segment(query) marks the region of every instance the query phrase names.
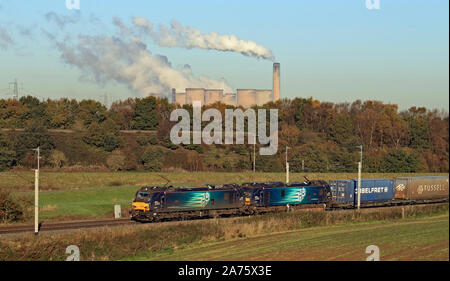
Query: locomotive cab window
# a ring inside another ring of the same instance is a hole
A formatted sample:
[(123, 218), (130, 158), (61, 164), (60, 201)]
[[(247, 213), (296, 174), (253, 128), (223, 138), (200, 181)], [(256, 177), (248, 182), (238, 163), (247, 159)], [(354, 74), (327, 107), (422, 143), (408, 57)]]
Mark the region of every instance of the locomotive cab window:
[(285, 197), (285, 190), (282, 190), (281, 192), (281, 196), (284, 197)]
[(225, 201), (229, 200), (229, 194), (230, 193), (226, 192), (224, 194), (224, 199)]
[(146, 192), (138, 192), (136, 197), (139, 199), (144, 199), (148, 197), (149, 197), (150, 194)]

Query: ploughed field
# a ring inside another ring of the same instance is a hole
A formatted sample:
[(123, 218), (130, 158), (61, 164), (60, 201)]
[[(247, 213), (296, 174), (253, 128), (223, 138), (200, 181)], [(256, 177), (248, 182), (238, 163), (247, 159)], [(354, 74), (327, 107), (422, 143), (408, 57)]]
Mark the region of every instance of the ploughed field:
[(157, 253), (150, 251), (146, 254), (128, 259), (133, 260), (226, 260), (251, 260), (262, 261), (266, 260), (293, 261), (334, 261), (338, 260), (347, 261), (364, 261), (370, 254), (365, 253), (367, 245), (375, 245), (379, 247), (381, 261), (449, 261), (449, 216), (442, 216), (404, 221), (384, 222), (308, 228), (285, 232), (268, 234), (242, 239), (235, 239), (230, 241), (210, 243), (195, 246), (180, 250), (173, 250)]
[[(173, 186), (194, 186), (209, 183), (216, 184), (230, 182), (238, 183), (256, 181), (285, 181), (285, 173), (253, 173), (249, 172), (237, 173), (209, 173), (205, 172), (193, 173), (158, 173), (136, 172), (41, 172), (40, 179), (40, 218), (45, 221), (104, 218), (113, 217), (113, 206), (119, 203), (122, 207), (122, 213), (126, 215), (136, 192), (143, 185), (164, 185), (168, 179)], [(25, 213), (25, 222), (31, 222), (33, 218), (34, 188), (34, 172), (29, 171), (25, 172), (0, 172), (0, 188), (10, 191), (13, 195), (20, 199), (29, 210)], [(326, 180), (356, 178), (357, 173), (290, 173), (290, 182), (304, 181), (304, 175), (311, 179), (321, 179)], [(393, 174), (381, 173), (371, 174), (362, 174), (363, 178), (390, 178), (404, 176), (447, 175), (426, 173), (410, 174), (405, 173)]]

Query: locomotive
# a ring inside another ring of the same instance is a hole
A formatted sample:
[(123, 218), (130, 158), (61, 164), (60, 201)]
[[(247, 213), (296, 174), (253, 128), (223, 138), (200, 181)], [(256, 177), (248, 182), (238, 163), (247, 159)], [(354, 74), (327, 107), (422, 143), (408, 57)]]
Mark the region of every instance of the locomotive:
[(329, 202), (331, 193), (327, 183), (316, 184), (312, 182), (286, 184), (279, 182), (271, 183), (246, 183), (240, 186), (236, 184), (212, 185), (206, 185), (202, 187), (182, 187), (178, 188), (170, 187), (143, 187), (137, 193), (132, 205), (131, 215), (132, 219), (140, 221), (161, 221), (175, 219), (193, 219), (237, 215), (245, 215), (277, 211), (286, 207), (293, 208), (300, 205), (306, 206)]

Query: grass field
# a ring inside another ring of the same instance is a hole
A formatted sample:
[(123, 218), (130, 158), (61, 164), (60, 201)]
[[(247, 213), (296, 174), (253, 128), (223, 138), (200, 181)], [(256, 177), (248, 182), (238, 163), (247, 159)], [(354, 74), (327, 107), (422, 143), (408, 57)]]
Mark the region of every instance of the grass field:
[(130, 260), (224, 260), (228, 261), (233, 260), (279, 260), (283, 261), (290, 260), (298, 261), (318, 260), (322, 261), (331, 260), (346, 260), (363, 261), (369, 256), (365, 252), (366, 246), (375, 245), (380, 248), (380, 260), (419, 260), (423, 261), (430, 260), (449, 260), (449, 216), (430, 218), (396, 222), (380, 222), (371, 224), (319, 227), (271, 234), (242, 239), (198, 245), (180, 250), (169, 250), (161, 253), (149, 252), (145, 255), (127, 258)]
[(141, 224), (124, 226), (51, 232), (43, 232), (38, 236), (28, 233), (13, 235), (4, 235), (0, 241), (0, 260), (66, 260), (65, 250), (68, 245), (78, 245), (81, 260), (366, 260), (365, 248), (370, 245), (380, 246), (381, 260), (448, 260), (449, 221), (448, 204), (438, 204), (376, 209), (351, 210), (328, 212), (296, 212), (269, 214), (258, 216), (218, 219)]
[[(108, 217), (112, 218), (114, 216), (113, 209), (115, 204), (120, 204), (125, 217), (137, 190), (136, 187), (121, 187), (119, 188), (109, 188), (82, 190), (58, 191), (49, 191), (40, 193), (40, 216), (42, 220), (58, 220), (81, 219), (88, 219), (104, 217)], [(27, 193), (21, 195), (31, 200), (35, 195)]]
[[(165, 184), (167, 178), (173, 186), (191, 185), (198, 185), (206, 183), (216, 183), (235, 182), (240, 183), (248, 181), (285, 181), (284, 173), (185, 173), (153, 173), (137, 172), (99, 173), (73, 172), (69, 173), (49, 172), (42, 172), (40, 178), (40, 215), (43, 220), (48, 221), (54, 220), (87, 219), (113, 217), (113, 206), (119, 203), (122, 207), (122, 213), (126, 215), (136, 192), (140, 186), (154, 184)], [(0, 176), (0, 188), (7, 189), (15, 195), (25, 199), (28, 207), (25, 220), (29, 222), (34, 218), (32, 213), (34, 193), (34, 174), (30, 172), (2, 172)], [(290, 177), (291, 181), (304, 181), (304, 175), (311, 179), (322, 179), (327, 180), (341, 178), (356, 178), (356, 174), (346, 173), (335, 174), (305, 173), (291, 173)], [(363, 178), (392, 178), (398, 176), (411, 176), (411, 174), (363, 174)], [(412, 174), (416, 176), (433, 174)]]
[[(173, 184), (178, 186), (183, 185), (191, 185), (209, 183), (216, 183), (235, 182), (240, 183), (254, 181), (285, 181), (285, 173), (260, 173), (244, 172), (240, 173), (200, 172), (195, 173), (181, 172), (174, 173), (164, 172), (157, 173), (143, 172), (41, 172), (40, 179), (40, 186), (42, 190), (92, 189), (126, 186), (137, 186), (153, 184), (164, 184), (167, 182), (163, 177), (167, 178)], [(8, 188), (18, 191), (34, 190), (34, 172), (30, 171), (28, 172), (4, 172), (0, 173), (0, 188)], [(311, 179), (319, 179), (328, 180), (340, 178), (357, 178), (357, 173), (290, 173), (290, 182), (299, 181), (304, 181), (304, 175)], [(361, 177), (368, 178), (392, 178), (398, 176), (446, 175), (449, 174), (423, 173), (412, 174), (406, 173), (363, 173)]]

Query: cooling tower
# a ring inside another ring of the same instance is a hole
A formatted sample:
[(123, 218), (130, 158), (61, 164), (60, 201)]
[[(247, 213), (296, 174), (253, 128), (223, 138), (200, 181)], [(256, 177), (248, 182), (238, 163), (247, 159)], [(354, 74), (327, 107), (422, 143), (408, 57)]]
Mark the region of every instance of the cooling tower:
[(205, 89), (203, 88), (186, 88), (186, 103), (191, 104), (193, 104), (194, 101), (200, 101), (202, 106), (203, 105), (205, 104)]
[(279, 100), (280, 98), (280, 63), (273, 63), (273, 100), (274, 102)]
[(185, 103), (186, 105), (186, 94), (184, 93), (176, 93), (175, 96), (175, 104), (180, 104), (178, 105), (183, 106)]
[(236, 94), (234, 93), (228, 93), (223, 95), (222, 103), (223, 103), (227, 105), (236, 106)]
[(217, 102), (221, 102), (223, 98), (223, 90), (215, 89), (206, 89), (205, 92), (205, 105), (207, 105), (212, 104)]
[(246, 108), (252, 107), (252, 106), (256, 105), (256, 91), (253, 89), (237, 89), (237, 105)]
[(261, 106), (262, 106), (267, 103), (272, 101), (272, 91), (270, 90), (255, 90), (255, 93), (256, 105)]

